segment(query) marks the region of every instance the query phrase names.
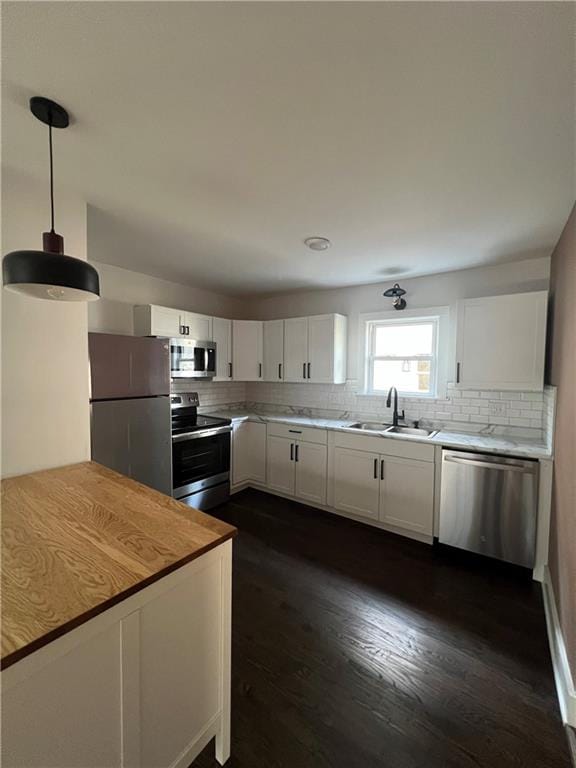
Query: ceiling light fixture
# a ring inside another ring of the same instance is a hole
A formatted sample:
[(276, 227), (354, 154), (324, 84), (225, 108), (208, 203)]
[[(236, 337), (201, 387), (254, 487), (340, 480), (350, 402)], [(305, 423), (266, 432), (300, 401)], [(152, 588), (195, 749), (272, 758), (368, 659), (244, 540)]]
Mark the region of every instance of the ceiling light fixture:
[(50, 192), (51, 230), (43, 233), (43, 251), (25, 250), (14, 251), (6, 255), (3, 261), (3, 284), (9, 290), (33, 297), (61, 301), (92, 301), (99, 298), (99, 279), (97, 271), (85, 261), (64, 255), (64, 239), (54, 229), (53, 149), (52, 144), (52, 128), (66, 128), (69, 124), (68, 112), (58, 104), (44, 97), (33, 97), (30, 101), (30, 110), (35, 117), (49, 127)]
[(324, 237), (314, 236), (315, 237), (310, 237), (304, 240), (305, 245), (309, 248), (316, 251), (323, 251), (328, 249), (331, 245), (331, 241)]
[(406, 300), (402, 298), (406, 293), (406, 291), (400, 287), (398, 283), (395, 283), (391, 289), (387, 289), (383, 294), (383, 296), (389, 298), (393, 298), (393, 305), (394, 309), (399, 310), (405, 309), (407, 305)]

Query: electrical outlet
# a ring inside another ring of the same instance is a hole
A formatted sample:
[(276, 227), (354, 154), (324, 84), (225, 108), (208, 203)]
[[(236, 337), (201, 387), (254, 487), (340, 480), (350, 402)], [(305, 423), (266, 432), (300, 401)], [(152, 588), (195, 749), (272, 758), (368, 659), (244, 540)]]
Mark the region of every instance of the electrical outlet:
[(508, 407), (508, 403), (505, 401), (489, 401), (489, 411), (490, 415), (497, 416), (502, 416), (506, 415)]

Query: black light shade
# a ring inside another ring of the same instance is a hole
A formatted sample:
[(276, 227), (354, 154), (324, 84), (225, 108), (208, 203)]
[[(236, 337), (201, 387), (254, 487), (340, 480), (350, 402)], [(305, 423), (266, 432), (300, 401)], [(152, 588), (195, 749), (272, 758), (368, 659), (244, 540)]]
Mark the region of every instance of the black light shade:
[(400, 287), (398, 283), (395, 283), (392, 288), (386, 290), (383, 294), (383, 296), (389, 298), (393, 298), (393, 306), (395, 310), (401, 310), (405, 309), (407, 305), (405, 299), (401, 298), (402, 296), (406, 294), (406, 291)]
[(402, 296), (406, 294), (406, 291), (400, 287), (398, 283), (395, 283), (391, 289), (387, 289), (383, 294), (383, 296), (391, 298)]
[(98, 300), (100, 292), (98, 272), (85, 261), (64, 255), (64, 239), (54, 228), (54, 198), (52, 128), (63, 129), (69, 126), (69, 115), (62, 106), (51, 100), (44, 97), (32, 97), (30, 101), (30, 110), (35, 117), (49, 128), (50, 193), (51, 230), (43, 233), (43, 250), (20, 250), (11, 252), (4, 257), (2, 266), (4, 287), (12, 291), (37, 298), (64, 301), (89, 301)]
[(84, 261), (61, 254), (55, 254), (44, 251), (23, 250), (10, 252), (3, 258), (3, 281), (5, 288), (29, 296), (51, 300), (68, 301), (89, 301), (98, 300), (100, 293), (98, 272), (91, 265)]

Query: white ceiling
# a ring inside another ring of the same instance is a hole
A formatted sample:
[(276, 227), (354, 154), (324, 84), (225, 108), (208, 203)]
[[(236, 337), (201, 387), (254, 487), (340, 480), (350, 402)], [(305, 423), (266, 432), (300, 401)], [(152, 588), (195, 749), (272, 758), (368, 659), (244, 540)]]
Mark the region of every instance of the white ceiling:
[[(72, 128), (56, 134), (56, 184), (73, 187), (90, 204), (89, 257), (160, 277), (239, 295), (382, 281), (397, 275), (418, 275), (550, 253), (574, 200), (574, 7), (573, 3), (360, 3), (16, 2), (3, 4), (3, 162), (46, 181), (46, 135), (27, 110), (28, 97), (39, 94), (59, 100), (74, 116)], [(307, 250), (301, 241), (312, 234), (330, 237), (334, 246), (322, 254)]]

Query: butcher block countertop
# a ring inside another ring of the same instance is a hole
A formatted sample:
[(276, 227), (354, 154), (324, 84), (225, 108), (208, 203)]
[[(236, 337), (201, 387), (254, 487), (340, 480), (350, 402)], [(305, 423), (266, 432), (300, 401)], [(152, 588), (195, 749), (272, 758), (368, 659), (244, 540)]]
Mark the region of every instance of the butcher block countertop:
[(87, 462), (2, 480), (2, 669), (234, 536), (235, 528), (93, 462)]

